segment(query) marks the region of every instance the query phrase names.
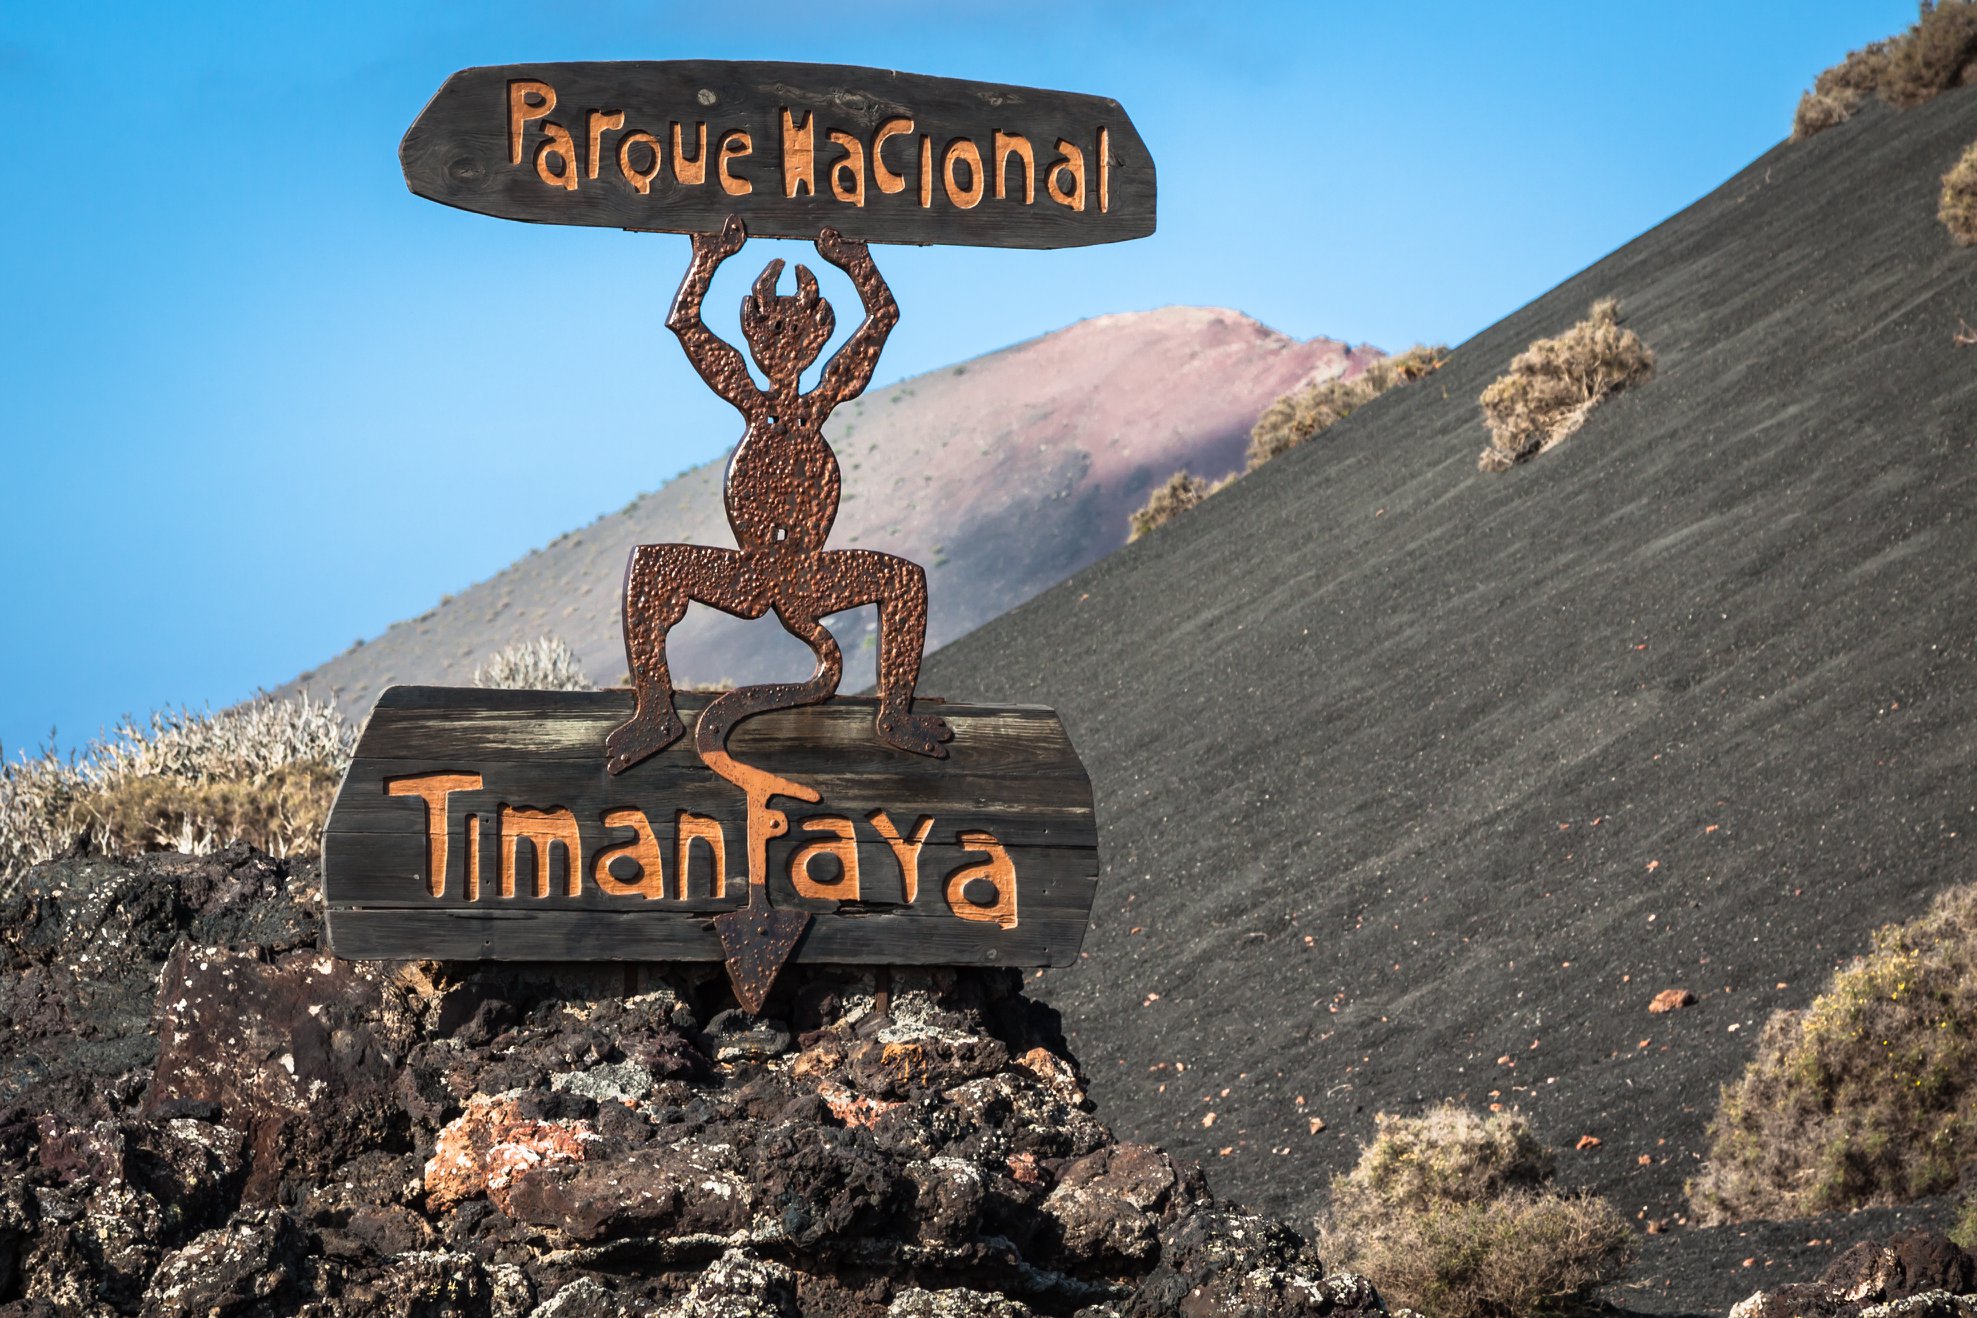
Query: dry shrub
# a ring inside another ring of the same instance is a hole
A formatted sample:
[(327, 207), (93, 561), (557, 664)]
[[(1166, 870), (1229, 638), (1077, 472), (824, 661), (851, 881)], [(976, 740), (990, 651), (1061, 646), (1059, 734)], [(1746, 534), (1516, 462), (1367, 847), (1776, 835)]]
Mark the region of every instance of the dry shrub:
[(169, 777), (127, 777), (78, 798), (77, 813), (95, 835), (109, 841), (97, 849), (118, 855), (158, 849), (200, 853), (213, 851), (233, 840), (244, 840), (274, 855), (314, 854), (344, 767), (313, 760), (284, 766), (258, 779), (230, 776), (193, 780)]
[(1195, 506), (1228, 483), (1230, 478), (1212, 484), (1184, 469), (1174, 473), (1165, 484), (1154, 491), (1146, 505), (1131, 514), (1129, 542), (1135, 541)]
[(29, 866), (73, 852), (82, 843), (84, 831), (78, 821), (75, 804), (84, 789), (77, 762), (45, 749), (39, 756), (0, 763), (0, 877), (9, 876)]
[(1357, 377), (1319, 381), (1281, 396), (1266, 407), (1253, 428), (1245, 462), (1248, 471), (1303, 444), (1388, 390), (1430, 375), (1446, 361), (1448, 352), (1444, 346), (1417, 346), (1404, 353), (1376, 361)]
[(1513, 360), (1508, 372), (1491, 383), (1479, 397), (1492, 443), (1479, 457), (1479, 470), (1501, 471), (1562, 441), (1577, 430), (1597, 403), (1620, 389), (1652, 378), (1656, 359), (1634, 331), (1618, 326), (1618, 302), (1610, 298), (1594, 302), (1588, 317), (1556, 337), (1536, 340)]
[(1977, 245), (1977, 143), (1973, 143), (1950, 170), (1944, 174), (1938, 216), (1957, 244), (1965, 246)]
[(1518, 1318), (1572, 1305), (1592, 1288), (1617, 1278), (1635, 1256), (1635, 1235), (1613, 1206), (1596, 1197), (1562, 1193), (1550, 1187), (1552, 1155), (1535, 1140), (1524, 1117), (1511, 1110), (1485, 1118), (1467, 1109), (1445, 1104), (1416, 1119), (1379, 1115), (1377, 1133), (1351, 1174), (1333, 1179), (1329, 1210), (1320, 1221), (1321, 1251), (1332, 1267), (1366, 1275), (1389, 1301), (1442, 1318)]
[(1876, 931), (1871, 951), (1842, 969), (1804, 1012), (1774, 1012), (1742, 1077), (1722, 1089), (1707, 1164), (1688, 1192), (1695, 1212), (1708, 1222), (1805, 1216), (1901, 1202), (1952, 1188), (1961, 1167), (1977, 1159), (1977, 884), (1943, 892), (1922, 918)]
[(313, 854), (336, 786), (353, 750), (354, 732), (331, 704), (303, 696), (283, 701), (262, 697), (219, 713), (163, 711), (142, 724), (127, 718), (80, 754), (64, 759), (50, 750), (0, 765), (0, 875), (80, 850), (121, 857), (162, 848), (207, 852), (239, 839), (277, 855)]
[(1977, 80), (1977, 0), (1923, 0), (1917, 22), (1904, 32), (1850, 53), (1845, 60), (1819, 74), (1812, 89), (1803, 96), (1795, 113), (1792, 137), (1797, 142), (1844, 121), (1871, 95), (1897, 108), (1911, 108), (1953, 88)]
[(472, 686), (488, 688), (570, 691), (595, 689), (595, 685), (585, 672), (573, 651), (560, 637), (545, 635), (535, 640), (516, 643), (493, 654), (472, 676)]

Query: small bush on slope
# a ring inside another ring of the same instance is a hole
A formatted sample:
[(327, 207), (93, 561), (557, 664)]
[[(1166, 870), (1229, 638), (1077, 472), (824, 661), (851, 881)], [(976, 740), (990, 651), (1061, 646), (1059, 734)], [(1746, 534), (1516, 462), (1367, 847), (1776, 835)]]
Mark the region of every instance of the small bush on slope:
[(1154, 491), (1147, 504), (1130, 515), (1129, 542), (1135, 541), (1200, 503), (1228, 481), (1212, 484), (1184, 469), (1174, 473), (1165, 484)]
[(1252, 429), (1245, 468), (1251, 470), (1307, 442), (1377, 396), (1399, 385), (1418, 380), (1438, 369), (1448, 357), (1446, 347), (1417, 346), (1400, 355), (1376, 361), (1357, 377), (1317, 382), (1279, 397), (1265, 409)]
[(1490, 384), (1479, 397), (1492, 444), (1479, 456), (1479, 470), (1497, 472), (1547, 449), (1574, 433), (1599, 401), (1622, 388), (1650, 379), (1656, 359), (1636, 333), (1617, 325), (1618, 302), (1610, 298), (1594, 302), (1588, 317), (1556, 337), (1536, 340), (1512, 361), (1509, 371)]
[(1957, 243), (1966, 246), (1977, 245), (1977, 143), (1973, 143), (1950, 170), (1944, 175), (1938, 217)]
[(1917, 22), (1906, 31), (1849, 54), (1841, 63), (1822, 72), (1795, 111), (1792, 139), (1797, 142), (1845, 121), (1871, 95), (1897, 108), (1911, 108), (1957, 86), (1977, 80), (1977, 4), (1971, 0), (1923, 1)]
[(572, 650), (560, 637), (544, 636), (533, 641), (519, 642), (493, 654), (471, 677), (475, 687), (566, 691), (595, 689), (595, 685), (585, 672)]
[[(1247, 471), (1302, 444), (1387, 390), (1430, 374), (1446, 361), (1447, 348), (1418, 346), (1398, 356), (1377, 360), (1356, 378), (1321, 381), (1278, 397), (1262, 414), (1252, 430), (1246, 461)], [(1129, 543), (1196, 505), (1237, 478), (1234, 473), (1213, 484), (1182, 469), (1151, 496), (1147, 504), (1130, 515)]]
[(1485, 1117), (1447, 1104), (1414, 1119), (1379, 1115), (1377, 1133), (1350, 1174), (1333, 1179), (1329, 1211), (1320, 1219), (1321, 1253), (1333, 1267), (1368, 1276), (1388, 1300), (1442, 1318), (1519, 1318), (1569, 1304), (1591, 1288), (1618, 1277), (1635, 1255), (1635, 1235), (1611, 1205), (1594, 1197), (1561, 1194), (1549, 1187), (1552, 1155), (1532, 1137), (1527, 1120), (1513, 1111)]
[(304, 697), (279, 701), (263, 698), (217, 713), (161, 712), (141, 725), (128, 718), (78, 756), (64, 759), (49, 751), (0, 765), (0, 874), (83, 849), (120, 858), (162, 848), (206, 852), (240, 839), (277, 855), (313, 854), (330, 802), (354, 746), (354, 733), (330, 704)]
[(1871, 951), (1836, 973), (1827, 989), (1804, 1012), (1778, 1012), (1767, 1022), (1754, 1059), (1738, 1081), (1724, 1087), (1712, 1127), (1709, 1160), (1689, 1191), (1693, 1208), (1705, 1222), (1802, 1216), (1905, 1201), (1952, 1188), (1960, 1168), (1977, 1158), (1977, 885), (1949, 890), (1918, 920), (1876, 931)]

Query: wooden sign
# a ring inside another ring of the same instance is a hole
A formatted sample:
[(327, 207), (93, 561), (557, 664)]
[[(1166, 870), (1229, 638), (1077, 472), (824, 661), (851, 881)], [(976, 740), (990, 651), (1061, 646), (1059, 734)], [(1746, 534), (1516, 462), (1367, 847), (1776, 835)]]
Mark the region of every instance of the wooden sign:
[[(1035, 707), (980, 707), (929, 702), (955, 731), (948, 757), (938, 760), (898, 750), (873, 737), (874, 699), (846, 698), (753, 716), (728, 736), (733, 755), (816, 798), (777, 797), (779, 809), (765, 812), (704, 766), (688, 737), (622, 772), (609, 773), (600, 747), (633, 708), (629, 691), (548, 692), (396, 686), (384, 694), (365, 727), (324, 835), (323, 890), (332, 949), (346, 958), (724, 960), (714, 918), (748, 906), (750, 849), (760, 845), (772, 908), (811, 916), (790, 961), (1015, 966), (1068, 964), (1077, 958), (1094, 897), (1098, 866), (1091, 786), (1054, 713)], [(692, 723), (709, 697), (680, 694), (679, 713)]]
[[(520, 65), (462, 70), (449, 79), (403, 139), (400, 162), (415, 194), (505, 219), (691, 233), (692, 259), (666, 320), (700, 375), (746, 422), (723, 486), (735, 547), (672, 543), (630, 546), (622, 616), (632, 690), (588, 693), (392, 688), (372, 711), (324, 832), (324, 896), (333, 950), (357, 958), (723, 960), (740, 1006), (758, 1013), (788, 961), (1026, 966), (1073, 962), (1092, 909), (1098, 867), (1090, 785), (1056, 717), (1047, 709), (956, 706), (915, 697), (929, 611), (923, 569), (874, 548), (829, 548), (843, 476), (823, 430), (833, 407), (865, 390), (900, 311), (867, 246), (875, 242), (1061, 247), (1141, 237), (1154, 229), (1155, 174), (1147, 151), (1116, 101), (834, 65), (678, 61)], [(676, 693), (666, 652), (669, 632), (694, 602), (749, 619), (772, 613), (816, 658), (808, 681), (741, 687), (710, 700)], [(744, 341), (767, 387), (701, 316), (716, 270), (753, 236), (804, 238), (851, 279), (864, 320), (804, 386), (837, 321), (811, 269), (797, 265), (793, 294), (779, 292), (784, 261), (770, 260), (740, 309)], [(824, 620), (864, 604), (879, 609), (877, 699), (836, 698), (843, 657)]]
[(1117, 101), (1091, 96), (846, 66), (697, 60), (551, 63), (469, 68), (451, 76), (405, 135), (399, 155), (412, 192), (461, 209), (514, 220), (674, 232), (714, 232), (732, 215), (743, 219), (751, 236), (811, 239), (827, 226), (856, 241), (1052, 248), (1121, 241), (1151, 234), (1155, 225), (1155, 171), (1149, 152)]

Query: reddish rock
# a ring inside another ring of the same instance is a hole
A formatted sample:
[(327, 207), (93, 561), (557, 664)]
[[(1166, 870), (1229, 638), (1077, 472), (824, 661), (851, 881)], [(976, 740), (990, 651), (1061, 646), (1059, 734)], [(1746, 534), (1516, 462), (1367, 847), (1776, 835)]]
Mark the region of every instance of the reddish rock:
[(1649, 1013), (1662, 1014), (1679, 1010), (1695, 1004), (1698, 1000), (1697, 996), (1689, 989), (1667, 989), (1657, 994), (1651, 1001), (1648, 1007)]
[(539, 1120), (524, 1114), (519, 1095), (511, 1093), (492, 1097), (475, 1095), (464, 1114), (440, 1130), (433, 1156), (423, 1169), (427, 1206), (440, 1212), (474, 1196), (485, 1195), (506, 1213), (510, 1209), (509, 1192), (517, 1178), (538, 1166), (583, 1162), (587, 1147), (599, 1138), (595, 1129), (586, 1122), (566, 1119)]

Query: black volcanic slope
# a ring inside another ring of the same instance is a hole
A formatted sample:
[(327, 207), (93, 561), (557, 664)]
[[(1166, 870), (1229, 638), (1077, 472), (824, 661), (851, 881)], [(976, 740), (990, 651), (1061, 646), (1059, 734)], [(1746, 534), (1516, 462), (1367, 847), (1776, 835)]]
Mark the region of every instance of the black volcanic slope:
[[(933, 657), (923, 690), (963, 698), (1046, 702), (1061, 711), (1096, 781), (1106, 868), (1086, 963), (1044, 979), (1109, 1118), (1126, 1133), (1204, 1158), (1226, 1192), (1290, 1214), (1314, 1210), (1381, 1110), (1407, 1111), (1442, 1098), (1518, 1104), (1562, 1153), (1562, 1174), (1652, 1218), (1678, 1214), (1719, 1086), (1737, 1072), (1773, 1008), (1802, 1005), (1878, 923), (1912, 916), (1944, 885), (1975, 878), (1977, 637), (1977, 349), (1952, 342), (1961, 316), (1977, 324), (1977, 251), (1955, 250), (1934, 218), (1939, 177), (1977, 133), (1977, 89), (1900, 114), (1874, 111), (1802, 145), (1779, 147), (1702, 201), (1460, 347), (1446, 367)], [(1655, 380), (1600, 407), (1577, 437), (1510, 474), (1478, 475), (1479, 392), (1532, 338), (1558, 332), (1607, 294), (1660, 356)], [(1651, 996), (1690, 987), (1702, 1002), (1671, 1017), (1647, 1014)]]

